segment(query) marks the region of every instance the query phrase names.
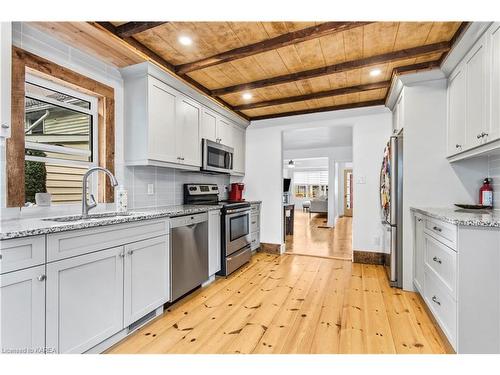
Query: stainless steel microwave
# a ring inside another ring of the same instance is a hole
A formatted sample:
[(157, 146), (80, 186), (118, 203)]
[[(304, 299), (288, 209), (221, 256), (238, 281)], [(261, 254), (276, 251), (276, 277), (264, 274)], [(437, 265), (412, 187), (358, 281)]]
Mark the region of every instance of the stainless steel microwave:
[(202, 141), (202, 170), (211, 172), (230, 173), (233, 167), (233, 160), (234, 150), (233, 148), (204, 138)]

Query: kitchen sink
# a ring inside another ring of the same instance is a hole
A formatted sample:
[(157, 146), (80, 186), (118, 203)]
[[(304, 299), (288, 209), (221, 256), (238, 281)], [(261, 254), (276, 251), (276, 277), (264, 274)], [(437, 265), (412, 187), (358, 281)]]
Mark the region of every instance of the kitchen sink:
[(100, 213), (90, 214), (85, 218), (81, 215), (64, 216), (58, 217), (54, 217), (42, 219), (44, 221), (66, 222), (83, 221), (100, 219), (116, 217), (129, 216), (133, 213), (108, 212), (104, 213)]

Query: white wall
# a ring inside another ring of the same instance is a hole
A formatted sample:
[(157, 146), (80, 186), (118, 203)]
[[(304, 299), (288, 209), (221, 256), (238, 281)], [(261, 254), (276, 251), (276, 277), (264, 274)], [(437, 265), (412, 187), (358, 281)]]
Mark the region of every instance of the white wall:
[(488, 175), (488, 159), (476, 159), (450, 164), (446, 159), (446, 79), (417, 83), (404, 88), (404, 113), (403, 117), (404, 139), (404, 167), (403, 204), (404, 208), (403, 261), (403, 289), (413, 290), (413, 222), (409, 207), (453, 207), (453, 203), (476, 203), (479, 188), (484, 177)]
[(382, 250), (382, 243), (383, 227), (381, 223), (381, 213), (379, 201), (379, 183), (380, 169), (383, 156), (384, 148), (392, 132), (392, 120), (391, 113), (370, 117), (358, 122), (354, 128), (353, 137), (353, 241), (353, 250), (371, 251), (378, 252)]
[(247, 131), (246, 175), (244, 179), (247, 190), (247, 199), (263, 200), (262, 211), (261, 241), (268, 243), (282, 243), (281, 177), (283, 168), (281, 146), (282, 132), (287, 130), (320, 127), (350, 126), (354, 127), (353, 138), (353, 161), (356, 169), (356, 158), (360, 164), (359, 170), (370, 182), (375, 181), (376, 185), (370, 190), (366, 185), (357, 192), (357, 184), (354, 188), (354, 196), (361, 200), (364, 193), (368, 195), (365, 200), (369, 207), (366, 212), (359, 212), (359, 215), (364, 215), (364, 219), (353, 222), (353, 241), (356, 245), (355, 249), (378, 251), (380, 246), (374, 246), (370, 240), (381, 232), (378, 205), (378, 184), (379, 168), (385, 143), (391, 130), (391, 115), (389, 110), (383, 106), (321, 113), (258, 121), (252, 122)]

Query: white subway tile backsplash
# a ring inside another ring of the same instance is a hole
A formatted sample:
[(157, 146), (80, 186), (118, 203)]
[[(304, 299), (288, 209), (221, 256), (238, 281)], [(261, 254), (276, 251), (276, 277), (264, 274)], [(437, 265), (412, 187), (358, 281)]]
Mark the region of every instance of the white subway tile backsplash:
[[(124, 175), (124, 186), (128, 190), (129, 208), (138, 209), (156, 206), (178, 205), (183, 204), (183, 185), (186, 183), (213, 183), (218, 185), (220, 193), (219, 199), (227, 199), (227, 194), (224, 189), (229, 183), (229, 177), (224, 175), (211, 175), (198, 172), (188, 172), (170, 168), (156, 167), (146, 167), (139, 166), (135, 167), (126, 167)], [(154, 195), (147, 195), (147, 184), (154, 184)]]

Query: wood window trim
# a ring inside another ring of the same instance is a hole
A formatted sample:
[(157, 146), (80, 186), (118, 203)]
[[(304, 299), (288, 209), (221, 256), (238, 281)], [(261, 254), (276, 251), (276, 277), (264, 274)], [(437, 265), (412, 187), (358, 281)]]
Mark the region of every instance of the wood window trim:
[[(25, 202), (25, 135), (24, 131), (25, 111), (25, 81), (27, 72), (69, 87), (75, 90), (98, 97), (98, 165), (107, 169), (114, 173), (115, 143), (115, 108), (114, 89), (97, 81), (38, 56), (17, 47), (12, 47), (12, 116), (11, 137), (6, 141), (7, 185), (7, 207), (23, 207)], [(98, 203), (112, 203), (114, 199), (114, 191), (109, 180), (101, 173), (98, 184)]]

